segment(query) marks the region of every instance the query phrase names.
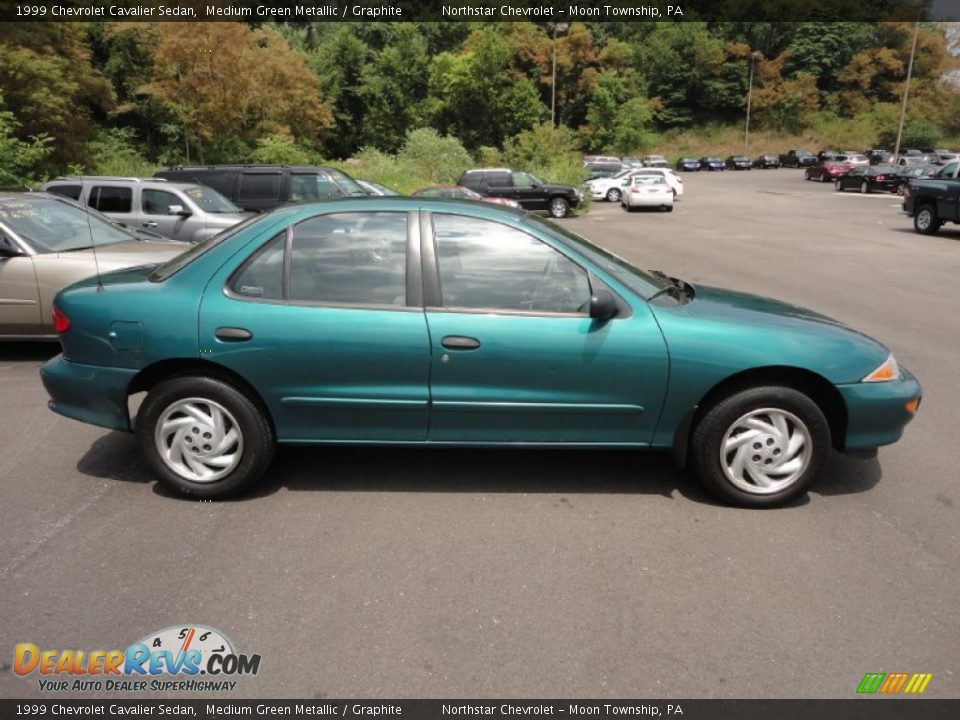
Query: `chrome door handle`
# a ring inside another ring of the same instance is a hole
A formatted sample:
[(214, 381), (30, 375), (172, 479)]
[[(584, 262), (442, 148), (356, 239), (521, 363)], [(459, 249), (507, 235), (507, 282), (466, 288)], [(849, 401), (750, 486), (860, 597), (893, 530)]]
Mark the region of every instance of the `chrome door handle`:
[(470, 350), (479, 348), (481, 344), (479, 340), (475, 338), (463, 336), (452, 336), (446, 336), (441, 340), (441, 344), (444, 348), (458, 350)]
[(152, 221), (148, 221), (143, 223), (142, 226), (145, 227), (149, 228), (153, 228), (158, 226), (158, 223)]

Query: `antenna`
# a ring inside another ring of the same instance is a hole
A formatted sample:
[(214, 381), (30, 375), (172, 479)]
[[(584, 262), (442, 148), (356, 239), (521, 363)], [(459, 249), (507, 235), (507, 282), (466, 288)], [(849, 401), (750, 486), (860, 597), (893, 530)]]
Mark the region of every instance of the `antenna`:
[[(91, 242), (91, 246), (93, 253), (97, 282), (97, 292), (103, 292), (104, 288), (102, 282), (97, 254), (96, 245), (92, 228), (91, 213), (85, 208), (83, 208), (86, 219)], [(99, 187), (97, 190), (97, 196), (99, 200)], [(87, 203), (89, 206), (89, 195), (88, 197)]]

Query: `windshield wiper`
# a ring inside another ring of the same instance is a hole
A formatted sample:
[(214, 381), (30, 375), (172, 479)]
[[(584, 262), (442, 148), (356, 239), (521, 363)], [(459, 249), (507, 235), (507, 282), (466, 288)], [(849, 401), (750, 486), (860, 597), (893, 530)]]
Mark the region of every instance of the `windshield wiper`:
[(692, 286), (682, 280), (666, 275), (663, 271), (657, 270), (650, 270), (651, 274), (665, 280), (670, 284), (655, 293), (655, 294), (648, 298), (648, 302), (666, 294), (671, 295), (679, 301), (685, 298), (693, 299), (694, 293)]

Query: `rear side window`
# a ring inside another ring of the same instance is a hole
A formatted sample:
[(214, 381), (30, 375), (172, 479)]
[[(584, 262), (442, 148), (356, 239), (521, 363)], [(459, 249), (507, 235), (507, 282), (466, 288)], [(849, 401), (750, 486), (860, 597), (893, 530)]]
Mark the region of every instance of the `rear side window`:
[(283, 264), (285, 249), (286, 232), (283, 232), (270, 241), (248, 259), (235, 274), (228, 287), (237, 295), (247, 298), (261, 300), (283, 300)]
[(488, 173), (485, 177), (486, 184), (492, 187), (512, 187), (511, 177), (509, 173)]
[(98, 210), (105, 213), (130, 213), (132, 209), (132, 189), (127, 187), (107, 186), (94, 186), (90, 192), (88, 204)]
[(277, 174), (243, 174), (241, 177), (238, 198), (253, 200), (279, 200), (281, 175)]
[(47, 191), (55, 194), (75, 200), (79, 200), (82, 189), (80, 185), (69, 185), (66, 184), (47, 187)]

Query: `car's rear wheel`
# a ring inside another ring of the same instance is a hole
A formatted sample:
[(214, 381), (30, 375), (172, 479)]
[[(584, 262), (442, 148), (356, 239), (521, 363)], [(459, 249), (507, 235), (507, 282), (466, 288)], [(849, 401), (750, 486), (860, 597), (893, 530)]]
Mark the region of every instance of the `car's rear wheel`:
[(805, 174), (805, 180), (809, 181), (812, 180), (812, 175), (810, 171), (806, 169)]
[(569, 213), (569, 204), (565, 199), (557, 197), (552, 199), (549, 204), (549, 213), (555, 218), (563, 218)]
[(746, 507), (771, 507), (790, 501), (804, 492), (827, 462), (831, 446), (829, 425), (822, 411), (808, 396), (792, 388), (779, 386), (760, 386), (739, 391), (726, 397), (709, 408), (696, 425), (691, 440), (691, 460), (696, 473), (708, 490), (724, 501)]
[(915, 230), (919, 233), (927, 235), (933, 235), (938, 232), (941, 224), (938, 218), (934, 207), (930, 205), (922, 205), (917, 211), (914, 217), (914, 224)]
[(606, 197), (609, 202), (618, 202), (620, 199), (622, 194), (620, 190), (616, 188), (611, 188), (607, 193)]
[(673, 208), (674, 209), (672, 205), (668, 205), (663, 208), (666, 212), (673, 212)]
[(843, 191), (843, 186), (841, 180), (837, 179), (834, 184), (835, 186), (835, 190), (838, 191)]
[(829, 177), (825, 174), (827, 173), (822, 173), (820, 176), (820, 181), (824, 183), (829, 182)]
[(138, 413), (135, 430), (140, 444), (152, 468), (164, 483), (180, 493), (206, 499), (221, 498), (237, 492), (260, 478), (272, 459), (275, 441), (271, 425), (256, 404), (240, 391), (220, 379), (198, 376), (181, 376), (162, 382), (149, 392)]

